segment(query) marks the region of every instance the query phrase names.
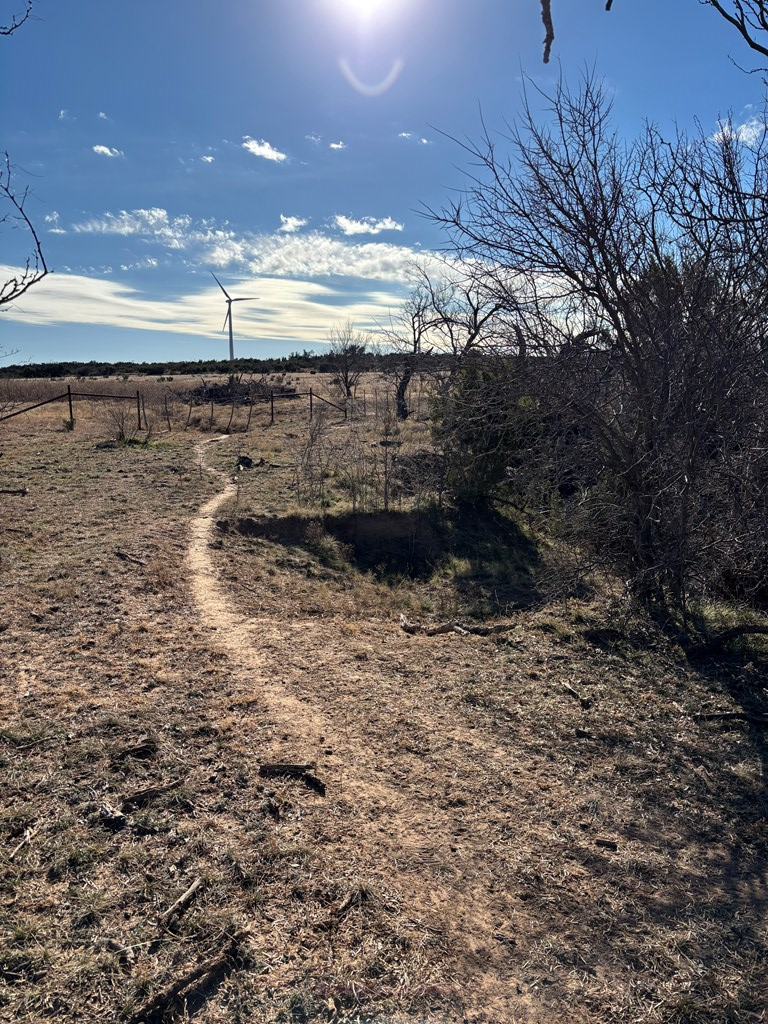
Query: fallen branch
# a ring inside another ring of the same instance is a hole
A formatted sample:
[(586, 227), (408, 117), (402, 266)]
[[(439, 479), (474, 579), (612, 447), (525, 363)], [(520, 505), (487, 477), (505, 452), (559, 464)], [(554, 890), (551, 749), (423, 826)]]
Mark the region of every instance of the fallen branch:
[(693, 717), (701, 720), (730, 720), (734, 719), (747, 721), (753, 724), (762, 725), (768, 727), (768, 714), (741, 712), (734, 711), (732, 712), (715, 712), (695, 714)]
[(584, 697), (576, 691), (573, 687), (566, 683), (562, 684), (564, 690), (571, 696), (580, 703), (583, 709), (586, 710), (591, 706), (591, 699)]
[(146, 566), (146, 562), (119, 549), (115, 549), (115, 555), (122, 560), (141, 566)]
[(259, 775), (263, 777), (281, 776), (282, 775), (299, 776), (304, 775), (315, 769), (316, 765), (313, 763), (265, 763), (260, 766), (259, 771)]
[(26, 828), (21, 841), (15, 848), (8, 857), (9, 862), (13, 860), (18, 853), (22, 850), (24, 846), (29, 845), (36, 831), (34, 828)]
[(471, 635), (486, 636), (504, 633), (514, 628), (512, 623), (503, 623), (491, 625), (483, 625), (471, 624), (457, 621), (445, 623), (430, 627), (408, 621), (401, 613), (400, 620), (400, 628), (405, 632), (411, 635), (422, 634), (430, 637), (452, 633), (463, 635)]
[(21, 488), (19, 489), (0, 489), (0, 494), (10, 495), (17, 496), (25, 496), (29, 493), (27, 488)]
[(132, 808), (142, 806), (149, 802), (157, 796), (173, 790), (179, 787), (183, 784), (184, 779), (178, 779), (169, 783), (157, 786), (153, 786), (137, 791), (132, 794), (125, 796), (122, 801), (122, 806), (123, 810), (128, 810)]
[(172, 905), (162, 916), (161, 922), (164, 927), (168, 927), (174, 916), (182, 914), (187, 908), (203, 885), (203, 881), (201, 877), (197, 877), (189, 887)]
[(212, 981), (223, 972), (234, 969), (236, 956), (239, 947), (249, 935), (248, 930), (234, 934), (222, 953), (186, 973), (164, 988), (143, 1006), (130, 1020), (130, 1024), (159, 1024), (173, 1004), (184, 995), (189, 998), (193, 989), (198, 990)]
[(742, 625), (724, 631), (716, 635), (706, 642), (692, 646), (686, 650), (686, 656), (690, 659), (705, 657), (720, 650), (732, 640), (747, 635), (768, 635), (768, 626), (754, 625)]

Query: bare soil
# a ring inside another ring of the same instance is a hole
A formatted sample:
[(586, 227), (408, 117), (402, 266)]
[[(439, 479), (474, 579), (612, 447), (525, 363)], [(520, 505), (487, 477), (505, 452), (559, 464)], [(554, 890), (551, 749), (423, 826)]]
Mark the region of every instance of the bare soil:
[[(512, 1022), (752, 1022), (765, 1020), (768, 1001), (768, 827), (765, 775), (766, 660), (758, 645), (699, 665), (648, 624), (607, 631), (601, 598), (506, 603), (493, 621), (510, 627), (492, 634), (405, 632), (404, 625), (435, 625), (471, 614), (467, 590), (498, 593), (504, 573), (477, 579), (477, 565), (400, 575), (358, 566), (356, 550), (329, 526), (344, 510), (330, 480), (331, 507), (300, 506), (295, 467), (307, 430), (305, 403), (296, 402), (269, 425), (267, 408), (258, 409), (247, 433), (156, 432), (148, 444), (109, 444), (110, 424), (96, 408), (65, 431), (58, 406), (0, 424), (0, 488), (27, 487), (26, 496), (0, 496), (0, 1020), (257, 1022), (261, 1021)], [(394, 505), (377, 525), (389, 547), (405, 546), (407, 507)], [(328, 430), (342, 448), (361, 427), (338, 420)], [(312, 766), (292, 774), (262, 771), (275, 763)], [(521, 555), (507, 584), (522, 595)], [(717, 710), (753, 717), (697, 718)], [(254, 465), (236, 470), (244, 453)]]

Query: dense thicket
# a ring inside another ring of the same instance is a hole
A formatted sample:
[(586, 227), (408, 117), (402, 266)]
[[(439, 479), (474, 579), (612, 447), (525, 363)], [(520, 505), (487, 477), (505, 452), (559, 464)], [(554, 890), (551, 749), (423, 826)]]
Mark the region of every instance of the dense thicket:
[(610, 106), (599, 85), (588, 80), (576, 95), (561, 87), (551, 99), (548, 122), (541, 125), (529, 110), (501, 143), (488, 137), (470, 151), (480, 169), (457, 204), (437, 215), (450, 232), (455, 257), (472, 267), (483, 266), (486, 287), (493, 287), (514, 330), (492, 333), (484, 347), (485, 370), (467, 363), (450, 394), (441, 398), (438, 434), (458, 485), (548, 507), (566, 501), (565, 522), (585, 551), (603, 556), (623, 572), (632, 591), (649, 603), (684, 608), (690, 595), (715, 591), (765, 603), (768, 595), (768, 156), (765, 132), (747, 140), (729, 123), (712, 136), (663, 138), (652, 125), (632, 144), (623, 144), (611, 129)]

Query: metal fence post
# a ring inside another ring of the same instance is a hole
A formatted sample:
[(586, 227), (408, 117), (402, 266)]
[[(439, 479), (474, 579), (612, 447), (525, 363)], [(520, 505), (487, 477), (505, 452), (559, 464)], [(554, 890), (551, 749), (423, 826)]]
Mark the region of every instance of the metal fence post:
[(69, 419), (71, 424), (74, 424), (73, 406), (71, 385), (67, 385), (67, 394), (69, 410)]

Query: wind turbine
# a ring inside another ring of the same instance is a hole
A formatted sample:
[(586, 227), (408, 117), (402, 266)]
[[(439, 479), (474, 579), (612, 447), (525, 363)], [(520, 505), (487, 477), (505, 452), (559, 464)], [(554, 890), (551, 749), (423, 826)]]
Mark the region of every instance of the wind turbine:
[(253, 301), (259, 297), (254, 297), (232, 298), (228, 293), (214, 273), (211, 271), (212, 275), (221, 289), (225, 296), (227, 304), (227, 311), (222, 329), (229, 327), (229, 360), (232, 365), (234, 362), (233, 324), (232, 319), (232, 303), (239, 301)]

